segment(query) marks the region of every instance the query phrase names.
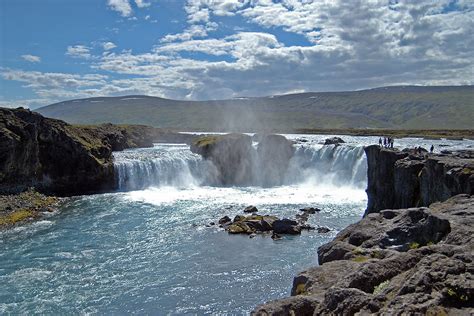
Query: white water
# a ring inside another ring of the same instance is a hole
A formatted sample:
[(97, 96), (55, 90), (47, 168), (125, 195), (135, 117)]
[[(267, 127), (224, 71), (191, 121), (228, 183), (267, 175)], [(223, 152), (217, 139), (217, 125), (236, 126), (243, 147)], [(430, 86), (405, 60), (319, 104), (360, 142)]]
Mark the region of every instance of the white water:
[[(198, 155), (191, 153), (188, 145), (157, 144), (152, 148), (125, 151), (115, 153), (115, 166), (119, 190), (124, 191), (140, 190), (150, 187), (173, 187), (184, 188), (204, 186), (220, 186), (217, 180), (218, 172), (212, 162), (204, 160)], [(300, 144), (296, 149), (294, 156), (290, 160), (288, 168), (284, 173), (283, 185), (340, 186), (359, 188), (364, 188), (366, 184), (366, 160), (362, 146), (324, 146), (317, 144)], [(250, 186), (258, 186), (261, 182), (268, 183), (267, 179), (259, 179)]]

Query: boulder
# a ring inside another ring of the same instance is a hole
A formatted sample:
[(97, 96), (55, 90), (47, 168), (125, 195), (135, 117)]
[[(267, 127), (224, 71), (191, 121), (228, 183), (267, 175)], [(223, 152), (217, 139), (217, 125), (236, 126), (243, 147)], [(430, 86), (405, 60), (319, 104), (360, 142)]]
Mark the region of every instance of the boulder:
[(321, 211), (319, 208), (309, 207), (305, 207), (307, 208), (303, 208), (299, 210), (303, 212), (303, 213), (314, 214)]
[(249, 206), (244, 209), (244, 213), (257, 213), (258, 211), (258, 209), (254, 206)]
[(231, 222), (231, 219), (227, 216), (223, 216), (225, 217), (220, 218), (218, 222), (221, 225), (223, 225)]
[(333, 137), (331, 138), (327, 138), (324, 143), (324, 145), (338, 145), (346, 142), (341, 138), (339, 137)]
[(298, 224), (298, 222), (293, 220), (288, 219), (283, 219), (274, 221), (273, 225), (273, 229), (274, 233), (279, 234), (292, 234), (292, 235), (301, 233), (301, 228)]

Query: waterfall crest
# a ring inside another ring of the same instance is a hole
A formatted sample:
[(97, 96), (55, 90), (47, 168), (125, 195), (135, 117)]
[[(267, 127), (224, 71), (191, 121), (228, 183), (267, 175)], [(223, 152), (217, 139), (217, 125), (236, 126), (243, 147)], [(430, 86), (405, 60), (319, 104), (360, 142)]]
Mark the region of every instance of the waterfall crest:
[[(114, 153), (115, 163), (115, 171), (118, 187), (120, 191), (140, 190), (149, 187), (171, 186), (176, 187), (205, 186), (221, 186), (219, 173), (211, 161), (204, 160), (198, 155), (192, 153), (187, 145), (158, 144), (151, 148), (128, 150)], [(305, 183), (317, 185), (350, 186), (358, 188), (365, 188), (367, 168), (366, 160), (362, 146), (351, 146), (347, 145), (339, 146), (328, 145), (330, 146), (300, 144), (296, 149), (283, 178), (276, 182), (272, 179), (262, 179), (262, 175), (257, 171), (250, 186), (259, 186), (291, 185)]]

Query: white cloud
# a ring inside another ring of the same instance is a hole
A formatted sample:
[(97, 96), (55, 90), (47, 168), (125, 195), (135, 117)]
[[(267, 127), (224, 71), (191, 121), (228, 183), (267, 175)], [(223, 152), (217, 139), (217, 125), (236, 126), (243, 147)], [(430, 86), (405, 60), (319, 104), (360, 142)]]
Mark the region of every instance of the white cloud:
[(123, 17), (127, 17), (131, 15), (132, 13), (132, 8), (128, 0), (108, 0), (107, 4), (111, 9), (120, 13)]
[(136, 4), (138, 8), (142, 8), (149, 7), (151, 4), (147, 2), (146, 2), (143, 0), (135, 0), (135, 4)]
[(113, 42), (103, 42), (102, 45), (103, 49), (107, 51), (117, 47)]
[(36, 63), (40, 62), (41, 60), (42, 59), (38, 56), (27, 54), (23, 55), (20, 56), (25, 60), (29, 62)]
[[(16, 71), (12, 70), (2, 74), (4, 79), (23, 82), (35, 92), (38, 98), (59, 99), (102, 95), (145, 94), (171, 98), (212, 99), (279, 94), (294, 91), (350, 90), (397, 84), (448, 84), (474, 84), (474, 38), (471, 33), (474, 28), (474, 11), (469, 1), (459, 2), (456, 10), (445, 10), (449, 0), (388, 3), (384, 1), (359, 2), (339, 1), (282, 0), (278, 2), (258, 0), (239, 1), (225, 0), (195, 0), (186, 2), (186, 13), (199, 12), (198, 18), (188, 17), (189, 24), (182, 33), (165, 35), (148, 53), (105, 51), (102, 56), (92, 56), (90, 48), (80, 45), (68, 47), (68, 54), (75, 57), (89, 58), (93, 71), (107, 72), (108, 77), (98, 77)], [(209, 35), (217, 26), (212, 17), (234, 15), (249, 22), (245, 29), (252, 29), (252, 24), (258, 24), (260, 32), (239, 32), (213, 39)], [(298, 35), (293, 35), (298, 44), (289, 45), (272, 33), (275, 28)]]
[(68, 55), (75, 58), (81, 58), (88, 59), (91, 57), (90, 48), (86, 46), (82, 45), (76, 45), (72, 46), (68, 46), (67, 48), (66, 55)]
[(173, 42), (178, 40), (183, 41), (192, 40), (190, 39), (208, 37), (208, 31), (213, 31), (217, 28), (217, 24), (211, 22), (204, 26), (202, 25), (192, 25), (186, 29), (182, 33), (174, 34), (169, 34), (163, 37), (160, 41), (163, 42)]

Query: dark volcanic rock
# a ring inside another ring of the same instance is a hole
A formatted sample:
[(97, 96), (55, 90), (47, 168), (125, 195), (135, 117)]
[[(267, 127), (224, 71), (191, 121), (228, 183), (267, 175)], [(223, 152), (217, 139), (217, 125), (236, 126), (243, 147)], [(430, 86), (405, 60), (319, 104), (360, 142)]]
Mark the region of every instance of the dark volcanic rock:
[(260, 178), (260, 183), (265, 186), (272, 185), (281, 185), (288, 168), (289, 162), (295, 151), (293, 143), (281, 135), (266, 135), (261, 138), (258, 144), (257, 152), (259, 165), (258, 170)]
[(324, 145), (337, 145), (342, 143), (346, 143), (345, 142), (342, 138), (338, 137), (331, 137), (333, 138), (329, 138), (325, 140)]
[(62, 195), (69, 195), (93, 193), (114, 190), (116, 186), (116, 180), (114, 174), (112, 151), (122, 150), (126, 148), (145, 147), (153, 146), (153, 142), (170, 141), (187, 142), (194, 135), (187, 135), (169, 132), (145, 126), (135, 125), (120, 125), (105, 124), (94, 126), (74, 126), (59, 120), (46, 118), (37, 113), (22, 109), (12, 109), (0, 108), (0, 193), (15, 193), (23, 191), (27, 188), (32, 187), (41, 192)]
[(226, 135), (216, 135), (200, 137), (193, 142), (191, 146), (191, 151), (200, 155), (204, 158), (210, 160), (216, 167), (218, 171), (219, 184), (226, 185), (241, 185), (258, 184), (266, 186), (280, 185), (283, 181), (291, 158), (295, 150), (292, 142), (280, 135), (259, 135), (256, 137), (259, 141), (257, 151), (252, 145), (252, 138), (244, 134), (228, 134)]
[(249, 206), (244, 209), (244, 213), (257, 213), (258, 211), (258, 209), (254, 206)]
[(452, 314), (467, 315), (474, 313), (474, 289), (472, 273), (474, 269), (474, 198), (467, 195), (458, 195), (442, 203), (434, 203), (428, 208), (416, 208), (405, 210), (388, 210), (368, 215), (359, 222), (348, 227), (339, 233), (333, 241), (319, 248), (318, 252), (320, 265), (302, 272), (293, 280), (292, 297), (267, 303), (256, 308), (253, 314), (262, 315), (286, 315), (290, 313), (310, 315), (352, 315), (356, 314), (395, 315), (413, 314), (446, 315)]
[(301, 228), (296, 221), (288, 219), (283, 219), (279, 220), (276, 220), (273, 224), (273, 231), (278, 234), (300, 234), (301, 232)]
[(474, 151), (464, 151), (454, 152), (448, 155), (440, 154), (416, 154), (407, 150), (402, 152), (391, 149), (386, 149), (373, 145), (365, 148), (368, 165), (368, 184), (367, 188), (368, 202), (366, 214), (377, 212), (383, 209), (393, 209), (423, 206), (428, 206), (435, 201), (444, 201), (454, 195), (463, 193), (474, 194)]
[(252, 183), (254, 172), (254, 167), (256, 164), (256, 152), (252, 145), (252, 140), (250, 136), (243, 134), (229, 134), (225, 135), (217, 135), (200, 137), (191, 144), (191, 152), (199, 154), (204, 158), (211, 160), (216, 167), (219, 173), (219, 183), (225, 185), (244, 185)]

